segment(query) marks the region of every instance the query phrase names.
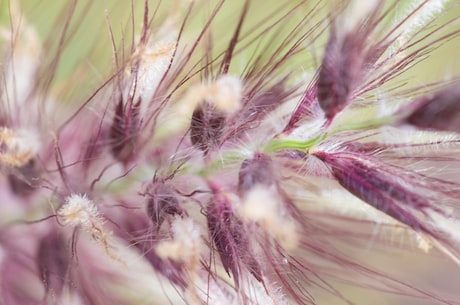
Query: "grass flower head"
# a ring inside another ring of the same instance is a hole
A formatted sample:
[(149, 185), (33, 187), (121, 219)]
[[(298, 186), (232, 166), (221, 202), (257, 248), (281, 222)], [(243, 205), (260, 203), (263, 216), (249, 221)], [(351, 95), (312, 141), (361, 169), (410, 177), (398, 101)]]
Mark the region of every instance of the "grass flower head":
[[(411, 1), (273, 1), (243, 0), (237, 3), (223, 0), (155, 1), (98, 4), (92, 1), (74, 0), (58, 6), (54, 23), (33, 21), (36, 16), (25, 1), (11, 0), (0, 2), (0, 172), (0, 305), (65, 304), (440, 304), (460, 304), (457, 287), (451, 283), (460, 281), (460, 160), (460, 96), (458, 76), (424, 81), (418, 73), (449, 44), (459, 42), (458, 1), (415, 0)], [(85, 30), (94, 13), (101, 26)], [(31, 1), (34, 11), (45, 9), (45, 2)]]

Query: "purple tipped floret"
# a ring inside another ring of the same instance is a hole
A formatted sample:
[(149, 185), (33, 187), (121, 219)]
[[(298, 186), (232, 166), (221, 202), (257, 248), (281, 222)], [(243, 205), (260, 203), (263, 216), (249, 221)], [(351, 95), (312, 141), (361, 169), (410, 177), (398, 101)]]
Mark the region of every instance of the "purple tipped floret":
[(140, 122), (139, 113), (140, 103), (134, 104), (124, 104), (121, 98), (117, 105), (114, 118), (112, 124), (110, 131), (111, 149), (113, 156), (119, 161), (125, 163), (131, 158), (135, 150), (136, 142), (140, 127)]
[(413, 107), (416, 109), (406, 118), (406, 122), (421, 128), (433, 129), (437, 130), (446, 131), (460, 132), (460, 88), (458, 83), (457, 86), (452, 86), (440, 91), (429, 97), (425, 97), (421, 98), (407, 107)]
[(243, 161), (239, 171), (238, 184), (238, 190), (241, 196), (246, 193), (256, 185), (269, 186), (273, 184), (275, 179), (272, 166), (272, 162), (271, 158), (267, 155), (260, 153), (256, 153), (252, 159), (247, 159)]
[(167, 185), (161, 182), (155, 182), (152, 188), (149, 192), (149, 198), (147, 202), (147, 213), (155, 226), (156, 226), (158, 230), (168, 215), (173, 216), (178, 215), (182, 216), (184, 212), (180, 205), (179, 201), (175, 195), (173, 190)]
[(226, 118), (224, 114), (218, 111), (205, 102), (203, 105), (198, 105), (192, 115), (190, 129), (190, 137), (192, 144), (206, 154), (211, 149), (219, 145), (222, 137), (223, 129), (225, 125)]
[(223, 266), (228, 275), (233, 276), (236, 287), (239, 287), (239, 278), (241, 273), (241, 269), (243, 265), (247, 268), (258, 281), (262, 281), (262, 277), (260, 267), (257, 261), (253, 258), (250, 250), (250, 246), (247, 233), (242, 222), (234, 213), (229, 198), (224, 194), (217, 192), (208, 206), (206, 211), (208, 227), (210, 234), (221, 260)]

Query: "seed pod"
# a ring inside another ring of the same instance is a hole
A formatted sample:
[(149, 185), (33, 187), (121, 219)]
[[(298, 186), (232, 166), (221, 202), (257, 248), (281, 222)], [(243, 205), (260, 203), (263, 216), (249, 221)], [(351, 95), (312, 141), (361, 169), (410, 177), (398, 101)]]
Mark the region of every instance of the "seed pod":
[(405, 120), (405, 122), (418, 127), (446, 131), (460, 132), (460, 89), (457, 84), (446, 88), (429, 97), (424, 97), (417, 100), (408, 106), (411, 113)]
[(182, 216), (184, 212), (180, 205), (179, 201), (171, 188), (167, 185), (162, 182), (155, 182), (151, 187), (149, 191), (149, 198), (147, 201), (147, 212), (154, 226), (159, 229), (162, 224), (167, 216), (168, 215), (173, 216), (178, 215)]
[(192, 115), (190, 129), (190, 138), (193, 145), (197, 148), (201, 150), (206, 154), (213, 148), (218, 146), (220, 143), (224, 126), (226, 121), (226, 117), (224, 113), (219, 111), (213, 106), (205, 102), (205, 103), (197, 105)]
[(233, 211), (230, 199), (220, 191), (216, 191), (211, 202), (207, 205), (206, 213), (208, 228), (212, 239), (221, 259), (222, 265), (229, 276), (232, 275), (234, 279), (236, 287), (239, 287), (239, 278), (243, 265), (249, 270), (258, 281), (262, 281), (260, 265), (254, 259), (251, 254), (249, 241), (247, 238), (247, 233), (241, 221), (236, 216)]
[(140, 121), (139, 116), (140, 102), (133, 104), (124, 104), (121, 98), (117, 105), (109, 135), (110, 139), (112, 155), (121, 162), (125, 163), (131, 158), (134, 152), (140, 128)]
[(351, 92), (354, 90), (354, 86), (360, 75), (362, 68), (362, 63), (364, 38), (358, 33), (348, 34), (344, 37), (338, 37), (335, 31), (332, 32), (328, 42), (320, 70), (318, 79), (317, 90), (317, 96), (319, 104), (325, 113), (327, 119), (331, 120), (335, 115), (341, 111), (348, 105)]
[(429, 207), (428, 201), (411, 190), (403, 186), (392, 177), (385, 172), (385, 168), (379, 168), (377, 163), (367, 162), (373, 159), (356, 153), (343, 153), (325, 154), (321, 153), (317, 156), (330, 165), (333, 175), (337, 178), (338, 182), (353, 194), (368, 203), (374, 207), (404, 223), (414, 226), (419, 226), (413, 216), (402, 206), (396, 201), (401, 201), (406, 204), (420, 210)]
[(252, 159), (248, 159), (244, 160), (241, 166), (239, 171), (238, 184), (238, 191), (241, 196), (245, 194), (256, 185), (269, 186), (273, 184), (275, 180), (273, 171), (272, 162), (271, 158), (267, 155), (260, 153), (256, 153)]
[(372, 67), (388, 47), (388, 43), (384, 41), (375, 43), (375, 40), (370, 39), (375, 29), (375, 22), (380, 18), (379, 14), (383, 8), (383, 2), (374, 0), (368, 1), (360, 1), (354, 0), (347, 2), (346, 8), (331, 26), (331, 32), (318, 77), (317, 90), (317, 96), (319, 104), (325, 113), (326, 118), (330, 121), (350, 103), (353, 97), (352, 94), (361, 80), (365, 77), (369, 67)]
[(436, 241), (440, 248), (459, 261), (460, 254), (456, 248), (452, 246), (450, 239), (458, 239), (457, 233), (449, 230), (458, 227), (457, 220), (448, 215), (448, 208), (442, 206), (443, 202), (438, 198), (451, 199), (458, 198), (460, 194), (455, 184), (421, 175), (383, 162), (372, 156), (351, 152), (339, 152), (335, 153), (317, 152), (316, 156), (330, 166), (333, 175), (341, 185), (351, 193), (375, 208), (413, 229), (418, 232), (422, 233)]

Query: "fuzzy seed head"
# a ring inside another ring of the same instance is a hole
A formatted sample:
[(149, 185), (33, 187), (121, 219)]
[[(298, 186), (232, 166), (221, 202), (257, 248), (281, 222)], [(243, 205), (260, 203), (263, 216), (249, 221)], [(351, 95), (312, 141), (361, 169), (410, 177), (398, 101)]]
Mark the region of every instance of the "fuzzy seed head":
[(262, 278), (259, 263), (253, 259), (250, 241), (250, 236), (245, 234), (244, 224), (238, 216), (234, 212), (234, 198), (220, 191), (216, 191), (213, 198), (206, 209), (206, 214), (209, 233), (219, 255), (223, 266), (228, 275), (233, 277), (236, 286), (240, 286), (240, 277), (244, 266), (249, 269), (255, 278), (261, 282)]
[(126, 264), (122, 259), (112, 252), (116, 248), (113, 243), (110, 239), (110, 234), (104, 229), (104, 221), (95, 204), (84, 194), (72, 194), (66, 198), (63, 206), (58, 210), (57, 214), (62, 224), (73, 228), (80, 228), (91, 235), (91, 238), (103, 248), (107, 256), (115, 261), (118, 261), (119, 263)]
[(111, 150), (114, 157), (121, 162), (127, 162), (133, 155), (135, 151), (137, 142), (137, 137), (139, 132), (140, 126), (139, 110), (140, 106), (139, 103), (133, 105), (125, 104), (121, 98), (117, 105), (115, 114), (110, 131)]
[(460, 132), (460, 89), (457, 84), (456, 84), (439, 91), (431, 96), (423, 97), (406, 106), (413, 112), (405, 119), (405, 122), (421, 128), (447, 131)]
[(194, 146), (202, 151), (206, 154), (211, 150), (219, 145), (221, 141), (223, 130), (226, 120), (225, 114), (217, 110), (212, 104), (205, 103), (197, 106), (192, 115), (190, 126), (190, 140)]
[(453, 186), (448, 183), (410, 172), (404, 172), (398, 167), (383, 163), (373, 157), (363, 154), (343, 152), (333, 153), (317, 152), (316, 155), (327, 164), (331, 166), (332, 173), (337, 180), (345, 189), (370, 205), (425, 236), (441, 250), (453, 258), (456, 262), (460, 263), (460, 253), (453, 245), (459, 242), (458, 234), (450, 232), (458, 232), (459, 224), (455, 218), (451, 218), (448, 206), (442, 201), (447, 201), (451, 195), (455, 197), (460, 195), (459, 191), (450, 189)]
[(65, 199), (65, 203), (59, 210), (57, 214), (61, 218), (61, 222), (65, 225), (75, 227), (80, 226), (86, 229), (91, 229), (94, 225), (98, 225), (102, 223), (102, 220), (100, 215), (95, 204), (84, 194), (83, 195), (77, 194), (72, 194)]
[(317, 96), (319, 104), (325, 113), (327, 119), (331, 120), (337, 114), (345, 108), (350, 101), (349, 99), (356, 81), (357, 75), (360, 71), (362, 62), (362, 47), (355, 40), (355, 34), (347, 34), (345, 38), (337, 37), (336, 33), (332, 33), (327, 46), (320, 71), (318, 81), (318, 88)]
[[(445, 253), (453, 260), (441, 263), (460, 263), (460, 186), (458, 179), (460, 160), (460, 91), (454, 80), (425, 83), (414, 67), (460, 37), (458, 12), (460, 0), (410, 0), (408, 5), (395, 1), (333, 0), (338, 5), (328, 6), (328, 0), (271, 0), (261, 9), (262, 0), (215, 0), (130, 1), (131, 5), (118, 5), (128, 19), (122, 20), (104, 1), (76, 0), (63, 4), (60, 15), (34, 29), (24, 16), (34, 17), (34, 1), (0, 0), (0, 33), (0, 162), (0, 198), (5, 204), (0, 219), (0, 304), (168, 304), (209, 305), (366, 304), (368, 294), (397, 294), (407, 299), (401, 303), (457, 304), (440, 285), (419, 281), (418, 273), (400, 272), (399, 251), (429, 262), (426, 271), (455, 284), (460, 270), (431, 268), (430, 248)], [(105, 7), (107, 27), (93, 28), (95, 36), (78, 42), (85, 29), (97, 3)], [(56, 213), (49, 216), (46, 201), (64, 195)], [(95, 58), (109, 58), (112, 50), (112, 68)], [(88, 194), (76, 194), (68, 190), (88, 190)], [(23, 15), (19, 2), (28, 5)], [(106, 198), (101, 205), (92, 198)], [(415, 73), (418, 79), (404, 79)], [(97, 42), (84, 47), (78, 43)], [(89, 59), (80, 66), (80, 58)]]
[(252, 159), (247, 159), (243, 161), (239, 171), (238, 182), (238, 190), (241, 196), (244, 196), (248, 191), (257, 186), (270, 187), (275, 181), (274, 171), (271, 158), (269, 156), (262, 153), (255, 153)]
[(56, 232), (52, 232), (40, 241), (37, 255), (41, 278), (45, 286), (47, 293), (60, 295), (65, 285), (65, 281), (64, 281), (69, 264), (68, 255), (66, 250), (65, 239)]
[(182, 216), (184, 212), (180, 205), (180, 203), (176, 196), (171, 187), (161, 182), (155, 182), (150, 188), (148, 192), (149, 193), (149, 197), (146, 208), (148, 216), (149, 216), (154, 226), (159, 229), (162, 224), (167, 217), (172, 217), (177, 215)]

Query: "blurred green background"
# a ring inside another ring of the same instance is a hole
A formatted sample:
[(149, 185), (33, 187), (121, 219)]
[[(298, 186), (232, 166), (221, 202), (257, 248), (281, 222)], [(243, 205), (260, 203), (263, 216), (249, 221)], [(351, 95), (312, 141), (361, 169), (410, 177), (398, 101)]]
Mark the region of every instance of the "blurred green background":
[[(66, 43), (52, 89), (57, 98), (64, 103), (77, 103), (83, 100), (113, 72), (111, 39), (108, 30), (110, 25), (116, 44), (128, 51), (134, 36), (140, 33), (144, 6), (144, 1), (132, 0), (79, 0), (75, 7), (74, 17), (69, 25), (69, 39)], [(398, 251), (398, 257), (389, 257), (387, 252), (370, 258), (365, 250), (357, 249), (355, 255), (365, 261), (381, 261), (383, 269), (389, 268), (404, 275), (411, 272), (414, 278), (424, 279), (440, 290), (452, 291), (454, 284), (460, 277), (450, 262), (437, 256), (430, 258), (420, 254), (419, 250), (411, 251)], [(74, 1), (38, 0), (24, 0), (19, 2), (27, 19), (35, 28), (44, 43), (45, 62), (51, 60), (54, 56), (58, 43), (58, 38)], [(460, 39), (454, 38), (430, 54), (428, 59), (404, 76), (415, 84), (422, 84), (428, 81), (448, 79), (460, 74)], [(242, 0), (226, 1), (213, 26), (217, 43), (224, 43), (229, 39), (241, 10)], [(266, 16), (274, 12), (281, 14), (300, 1), (260, 0), (252, 0), (245, 25), (245, 29), (249, 29)], [(191, 37), (200, 30), (218, 1), (212, 0), (205, 0), (197, 4), (184, 35)], [(389, 295), (387, 299), (382, 299), (380, 293), (346, 287), (354, 298), (361, 304), (431, 304), (431, 302), (415, 302), (411, 298), (399, 303)], [(315, 57), (320, 59), (327, 35), (323, 35), (312, 47), (311, 58), (296, 56), (296, 62), (291, 65), (299, 74), (314, 68), (319, 64), (312, 61)], [(9, 0), (0, 0), (0, 26), (8, 29), (10, 22), (9, 13), (10, 9)], [(303, 17), (309, 6), (316, 4), (315, 0), (309, 2), (297, 10), (284, 26), (286, 31)], [(158, 12), (158, 20), (164, 18), (174, 1), (163, 1)], [(325, 16), (333, 5), (323, 1), (323, 15), (318, 14), (312, 17), (311, 23)], [(460, 16), (460, 9), (456, 8), (443, 17), (446, 20)], [(159, 2), (150, 0), (150, 9), (152, 14)], [(403, 10), (408, 1), (399, 1), (399, 6)], [(459, 21), (455, 21), (451, 28), (460, 29)], [(329, 300), (318, 304), (336, 304)], [(183, 4), (181, 10), (185, 13), (187, 5)], [(274, 40), (272, 44), (276, 46), (278, 41)], [(279, 35), (277, 39), (281, 39), (283, 35)]]
[[(112, 72), (112, 61), (111, 42), (108, 27), (109, 23), (117, 45), (124, 44), (127, 49), (134, 33), (139, 34), (142, 24), (144, 1), (136, 0), (96, 0), (61, 1), (43, 0), (23, 0), (19, 1), (28, 21), (35, 26), (44, 43), (45, 55), (52, 57), (55, 51), (59, 35), (73, 2), (77, 3), (69, 29), (69, 34), (56, 77), (57, 83), (74, 79), (73, 88), (63, 87), (66, 95), (75, 91), (77, 95), (81, 95), (82, 91), (90, 92)], [(457, 56), (460, 45), (460, 39), (453, 39), (431, 54), (427, 61), (412, 71), (410, 78), (421, 84), (426, 81), (446, 79), (458, 74), (460, 70), (460, 61)], [(232, 0), (225, 3), (214, 21), (213, 30), (217, 41), (229, 39), (241, 10), (243, 0)], [(243, 29), (248, 29), (268, 15), (278, 11), (278, 16), (297, 3), (303, 2), (299, 0), (278, 1), (274, 0), (253, 0)], [(217, 0), (201, 0), (196, 2), (190, 21), (185, 30), (186, 34), (195, 33), (200, 29), (216, 4)], [(149, 1), (151, 14), (159, 6), (160, 8), (156, 19), (161, 21), (176, 3), (180, 3), (181, 10), (185, 13), (189, 0), (177, 1)], [(0, 26), (9, 27), (9, 0), (0, 0)], [(308, 1), (289, 17), (289, 21), (293, 25), (303, 17), (309, 6), (315, 5), (317, 1)], [(318, 64), (299, 56), (296, 60), (301, 62), (295, 65), (299, 72), (311, 70)], [(326, 15), (329, 9), (342, 0), (322, 1), (324, 15), (318, 14), (311, 17), (311, 23)], [(323, 45), (327, 36), (323, 35), (314, 46), (317, 60), (321, 58)], [(458, 8), (446, 14), (445, 20), (460, 15)], [(403, 11), (409, 1), (398, 1), (398, 9)], [(282, 39), (282, 34), (272, 42), (276, 47), (276, 39)], [(290, 27), (285, 23), (286, 30)], [(459, 28), (458, 22), (454, 26)]]

